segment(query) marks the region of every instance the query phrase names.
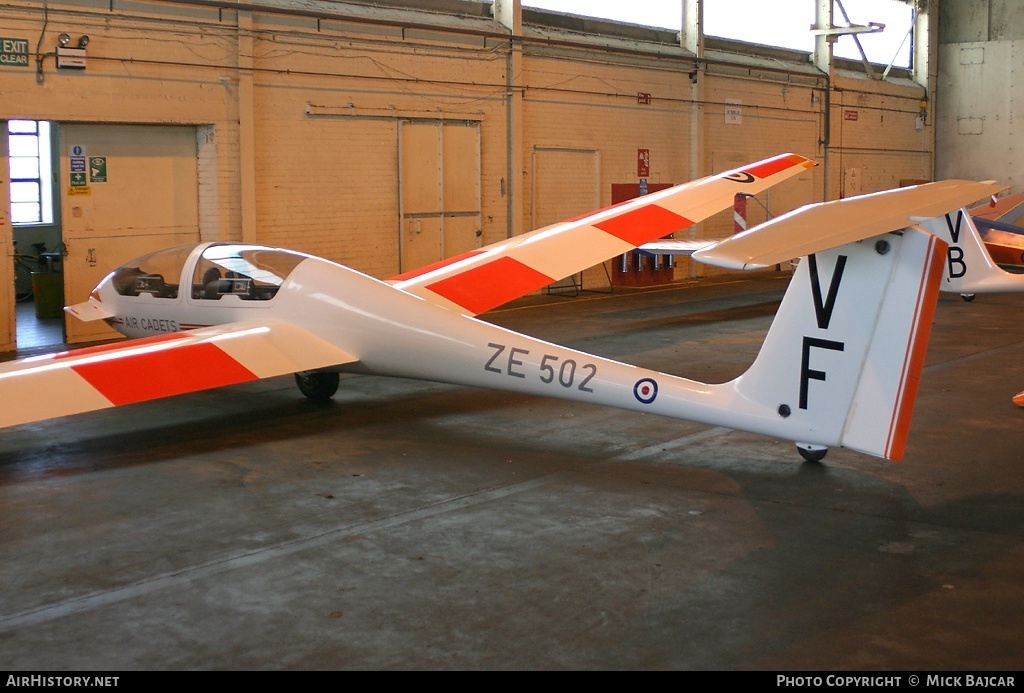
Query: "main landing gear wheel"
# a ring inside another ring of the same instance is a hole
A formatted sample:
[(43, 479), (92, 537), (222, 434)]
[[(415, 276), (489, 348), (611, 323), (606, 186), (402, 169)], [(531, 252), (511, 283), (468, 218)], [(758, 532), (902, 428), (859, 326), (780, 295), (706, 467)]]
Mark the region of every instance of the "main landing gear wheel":
[(296, 384), (303, 395), (312, 400), (321, 402), (331, 399), (339, 387), (340, 377), (337, 372), (329, 371), (306, 371), (295, 374)]
[(804, 460), (811, 463), (816, 463), (821, 461), (826, 455), (829, 448), (815, 445), (797, 443), (796, 446), (799, 453)]
[(966, 302), (970, 302), (974, 300), (975, 296), (975, 294), (971, 293), (967, 293), (965, 294), (960, 294), (960, 297)]

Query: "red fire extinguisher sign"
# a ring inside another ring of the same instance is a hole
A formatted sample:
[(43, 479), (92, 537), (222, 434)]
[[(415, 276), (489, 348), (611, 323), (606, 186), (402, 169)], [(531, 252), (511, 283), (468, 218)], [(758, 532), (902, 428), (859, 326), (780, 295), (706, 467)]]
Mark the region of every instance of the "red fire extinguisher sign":
[(645, 178), (649, 176), (650, 168), (650, 154), (649, 149), (637, 149), (637, 176), (640, 178)]

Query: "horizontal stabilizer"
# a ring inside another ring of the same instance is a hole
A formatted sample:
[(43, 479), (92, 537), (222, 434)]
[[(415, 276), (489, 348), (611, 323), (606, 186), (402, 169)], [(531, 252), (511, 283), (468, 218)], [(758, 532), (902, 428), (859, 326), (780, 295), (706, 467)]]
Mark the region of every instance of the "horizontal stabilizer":
[(786, 262), (795, 258), (911, 226), (915, 217), (936, 217), (1002, 191), (1009, 187), (986, 182), (947, 180), (822, 203), (807, 205), (694, 253), (692, 257), (708, 264), (733, 269), (755, 269)]
[(970, 215), (976, 219), (981, 219), (1009, 224), (1016, 224), (1024, 215), (1024, 194), (1019, 193), (996, 199), (994, 203), (990, 202), (970, 209)]
[(87, 322), (98, 320), (103, 320), (114, 317), (114, 313), (104, 308), (97, 302), (93, 300), (88, 300), (80, 303), (65, 307), (64, 311), (82, 321)]

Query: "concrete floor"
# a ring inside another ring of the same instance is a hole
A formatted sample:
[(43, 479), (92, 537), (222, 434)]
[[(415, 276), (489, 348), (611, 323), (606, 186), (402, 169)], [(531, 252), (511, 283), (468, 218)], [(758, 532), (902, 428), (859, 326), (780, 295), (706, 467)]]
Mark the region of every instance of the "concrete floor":
[[(253, 669), (675, 669), (988, 671), (1024, 669), (1024, 412), (1009, 401), (1024, 385), (1024, 296), (980, 296), (972, 303), (941, 297), (905, 460), (895, 463), (834, 449), (822, 464), (802, 464), (791, 444), (721, 429), (584, 405), (434, 384), (364, 376), (345, 379), (335, 403), (321, 407), (305, 401), (287, 378), (9, 429), (0, 436), (0, 668), (11, 670)], [(578, 348), (709, 381), (731, 379), (752, 361), (784, 287), (784, 278), (764, 277), (575, 298), (532, 297), (487, 317), (495, 322)]]

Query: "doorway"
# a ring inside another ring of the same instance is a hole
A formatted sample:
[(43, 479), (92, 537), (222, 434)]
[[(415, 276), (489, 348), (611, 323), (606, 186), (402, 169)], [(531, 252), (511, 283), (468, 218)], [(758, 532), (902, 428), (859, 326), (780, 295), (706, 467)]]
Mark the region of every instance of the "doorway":
[(64, 343), (64, 329), (61, 308), (63, 304), (59, 283), (61, 251), (60, 197), (57, 191), (59, 180), (57, 151), (58, 125), (52, 122), (12, 118), (3, 129), (8, 160), (12, 263), (15, 308), (14, 317), (13, 346), (20, 350), (54, 346)]
[[(31, 349), (120, 337), (103, 323), (82, 323), (65, 315), (62, 306), (84, 301), (103, 277), (128, 260), (160, 248), (199, 241), (198, 143), (196, 126), (70, 124), (41, 121), (13, 120), (1, 122), (0, 160), (9, 163), (9, 176), (0, 176), (0, 200), (10, 200), (0, 213), (0, 232), (9, 218), (11, 258), (0, 271), (0, 350)], [(26, 296), (26, 280), (14, 277), (17, 265), (22, 265), (16, 274), (29, 275), (30, 296)]]

